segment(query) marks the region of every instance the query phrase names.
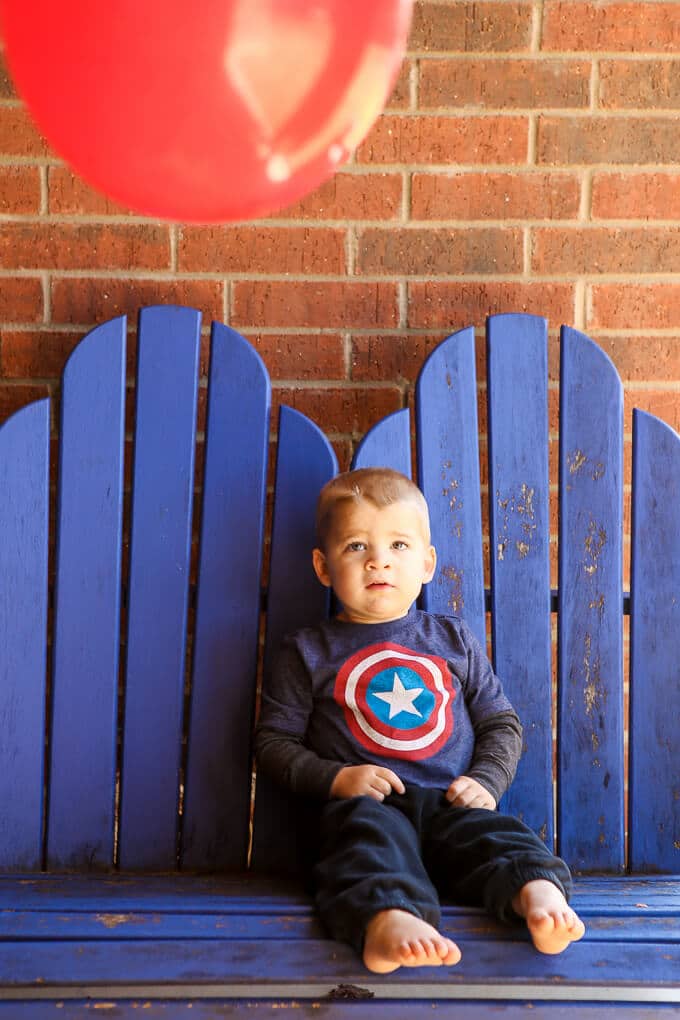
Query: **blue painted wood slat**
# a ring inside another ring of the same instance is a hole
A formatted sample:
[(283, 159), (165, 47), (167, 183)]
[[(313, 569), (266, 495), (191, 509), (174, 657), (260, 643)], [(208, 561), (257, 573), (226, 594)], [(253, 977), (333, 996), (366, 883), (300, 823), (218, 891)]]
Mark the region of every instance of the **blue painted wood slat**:
[[(311, 555), (315, 542), (315, 508), (320, 489), (337, 471), (337, 458), (327, 439), (314, 423), (295, 410), (282, 406), (280, 410), (270, 561), (263, 680), (264, 686), (273, 667), (278, 649), (285, 634), (320, 621), (328, 612), (329, 601), (328, 592), (318, 581), (312, 567)], [(295, 825), (296, 802), (265, 776), (258, 775), (255, 803), (252, 858), (254, 869), (261, 871), (296, 872), (303, 863), (298, 842), (303, 825)]]
[(623, 483), (623, 389), (618, 375), (609, 358), (589, 338), (573, 329), (562, 327), (561, 340), (559, 597), (558, 826), (560, 852), (577, 871), (622, 871), (624, 864), (622, 549)]
[[(95, 328), (74, 350), (64, 370), (61, 403), (60, 454), (50, 781), (47, 856), (49, 868), (105, 868), (113, 865), (116, 764), (116, 737), (120, 630), (120, 591), (125, 383), (125, 317), (120, 317)], [(77, 821), (74, 825), (74, 807), (77, 803)]]
[(410, 425), (410, 415), (408, 409), (403, 409), (386, 416), (369, 430), (358, 446), (352, 461), (351, 469), (357, 469), (371, 467), (388, 467), (400, 472), (408, 477), (412, 477)]
[(477, 399), (474, 328), (468, 327), (448, 337), (429, 356), (419, 374), (416, 391), (418, 457), (420, 485), (429, 503), (433, 541), (438, 553), (438, 568), (434, 579), (424, 592), (423, 605), (428, 611), (463, 616), (482, 645), (486, 648), (485, 601), (482, 547)]
[(8, 419), (0, 430), (0, 727), (0, 866), (1, 870), (38, 869), (42, 866), (43, 806), (48, 584), (49, 445), (49, 401), (43, 400), (30, 405)]
[(524, 727), (524, 752), (514, 781), (503, 802), (504, 809), (523, 818), (551, 847), (554, 839), (552, 773), (551, 648), (551, 605), (549, 543), (550, 521), (548, 469), (547, 324), (543, 318), (522, 314), (490, 316), (487, 326), (488, 399), (489, 405), (489, 478), (493, 648), (495, 667)]
[(213, 322), (212, 335), (200, 555), (189, 742), (183, 826), (183, 867), (195, 870), (245, 868), (249, 836), (251, 753), (250, 739), (255, 703), (261, 592), (262, 548), (269, 435), (270, 385), (264, 365), (252, 346), (237, 332)]
[(126, 869), (173, 869), (176, 865), (179, 781), (186, 647), (186, 627), (190, 565), (200, 314), (189, 308), (169, 307), (142, 309), (139, 321), (136, 422), (132, 513), (120, 839), (120, 865)]
[(0, 986), (9, 989), (37, 988), (44, 995), (47, 986), (128, 989), (135, 986), (189, 986), (198, 999), (203, 988), (230, 985), (232, 997), (241, 985), (262, 995), (275, 986), (275, 998), (312, 986), (319, 986), (322, 995), (339, 983), (370, 985), (385, 997), (421, 997), (421, 1001), (444, 998), (470, 985), (479, 996), (479, 984), (485, 984), (488, 998), (494, 997), (494, 984), (506, 987), (495, 992), (502, 1000), (517, 987), (516, 997), (527, 998), (527, 985), (539, 1000), (542, 992), (589, 1001), (598, 994), (610, 1001), (630, 983), (649, 994), (659, 987), (680, 1002), (680, 945), (665, 943), (578, 942), (569, 947), (568, 953), (553, 955), (539, 954), (527, 939), (504, 943), (500, 954), (496, 940), (461, 941), (462, 960), (457, 966), (436, 969), (403, 967), (388, 975), (368, 975), (357, 951), (350, 946), (327, 939), (301, 940), (283, 938), (267, 942), (267, 966), (263, 968), (263, 944), (259, 939), (223, 940), (92, 940), (87, 942), (36, 940), (0, 943)]
[(680, 871), (680, 779), (678, 775), (678, 725), (680, 710), (680, 437), (668, 426), (651, 415), (635, 409), (633, 423), (633, 486), (631, 546), (630, 798), (629, 823), (629, 865), (634, 872)]

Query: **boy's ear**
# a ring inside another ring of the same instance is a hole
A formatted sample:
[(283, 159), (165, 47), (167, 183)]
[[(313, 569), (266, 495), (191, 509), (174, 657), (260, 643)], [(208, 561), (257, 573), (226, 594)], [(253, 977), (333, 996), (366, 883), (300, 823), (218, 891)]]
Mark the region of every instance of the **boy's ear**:
[(327, 587), (331, 587), (331, 582), (327, 567), (327, 562), (324, 553), (318, 548), (314, 548), (312, 554), (312, 559), (313, 567), (317, 577), (322, 584)]
[(426, 551), (424, 567), (424, 572), (423, 583), (429, 583), (434, 575), (436, 569), (437, 557), (435, 546), (430, 545)]

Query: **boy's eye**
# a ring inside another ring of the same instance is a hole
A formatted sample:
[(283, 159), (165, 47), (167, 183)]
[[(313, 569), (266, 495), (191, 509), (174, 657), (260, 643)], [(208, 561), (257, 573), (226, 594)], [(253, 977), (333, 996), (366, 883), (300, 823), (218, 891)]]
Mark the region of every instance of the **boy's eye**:
[(402, 540), (395, 540), (392, 544), (394, 549), (400, 550), (404, 550), (408, 548), (408, 544)]
[(353, 552), (362, 551), (366, 548), (365, 543), (358, 541), (348, 543), (347, 547), (347, 551)]

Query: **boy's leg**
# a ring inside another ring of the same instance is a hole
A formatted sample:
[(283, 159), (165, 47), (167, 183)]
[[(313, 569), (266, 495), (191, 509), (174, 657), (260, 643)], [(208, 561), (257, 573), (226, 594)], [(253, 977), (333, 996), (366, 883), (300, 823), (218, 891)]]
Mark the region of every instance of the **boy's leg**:
[(433, 813), (424, 850), (425, 862), (436, 886), (442, 894), (450, 896), (459, 902), (482, 905), (502, 920), (507, 921), (519, 916), (525, 919), (535, 945), (541, 952), (559, 952), (570, 942), (582, 936), (585, 928), (568, 904), (572, 884), (569, 869), (563, 860), (551, 853), (537, 835), (522, 822), (514, 817), (480, 809), (452, 808), (443, 797), (437, 810)]
[[(403, 796), (393, 795), (382, 803), (367, 797), (333, 801), (324, 806), (321, 824), (321, 850), (314, 873), (317, 906), (322, 920), (334, 937), (352, 944), (362, 956), (369, 969), (385, 973), (402, 965), (413, 966), (451, 964), (457, 962), (460, 956), (457, 946), (437, 931), (440, 915), (438, 895), (422, 863), (417, 829), (401, 808), (409, 806), (409, 792)], [(389, 803), (398, 797), (400, 808)]]

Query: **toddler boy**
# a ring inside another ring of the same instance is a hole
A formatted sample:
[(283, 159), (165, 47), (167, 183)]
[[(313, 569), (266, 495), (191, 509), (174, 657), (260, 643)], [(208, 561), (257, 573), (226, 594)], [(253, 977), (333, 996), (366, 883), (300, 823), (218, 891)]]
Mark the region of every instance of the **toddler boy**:
[(521, 751), (521, 725), (480, 645), (462, 619), (425, 613), (413, 607), (423, 584), (431, 581), (436, 565), (426, 501), (415, 483), (390, 469), (363, 469), (338, 475), (321, 490), (317, 510), (318, 545), (311, 557), (320, 583), (332, 588), (340, 608), (336, 617), (286, 638), (263, 699), (256, 741), (258, 766), (294, 793), (319, 800), (320, 850), (314, 873), (317, 909), (330, 934), (355, 946), (369, 970), (384, 974), (402, 966), (453, 965), (461, 958), (457, 945), (439, 931), (441, 894), (461, 904), (482, 905), (501, 919), (524, 918), (536, 949), (557, 954), (584, 934), (584, 925), (567, 903), (572, 881), (568, 869), (522, 821), (496, 812), (497, 803), (513, 779)]

